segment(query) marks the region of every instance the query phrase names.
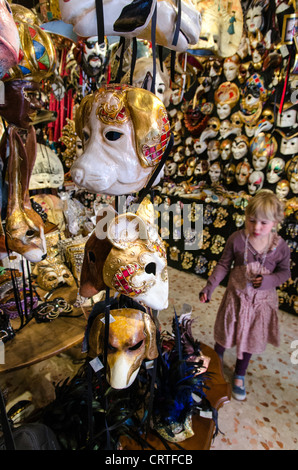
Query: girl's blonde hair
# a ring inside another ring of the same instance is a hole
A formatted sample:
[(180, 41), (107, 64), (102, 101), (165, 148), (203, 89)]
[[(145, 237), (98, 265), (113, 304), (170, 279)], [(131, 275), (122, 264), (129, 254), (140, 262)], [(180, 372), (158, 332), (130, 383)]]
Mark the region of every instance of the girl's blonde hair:
[(255, 196), (251, 199), (246, 207), (245, 213), (246, 217), (252, 216), (257, 218), (262, 219), (273, 221), (277, 223), (281, 223), (284, 218), (284, 205), (278, 198), (271, 190), (264, 189), (258, 191)]

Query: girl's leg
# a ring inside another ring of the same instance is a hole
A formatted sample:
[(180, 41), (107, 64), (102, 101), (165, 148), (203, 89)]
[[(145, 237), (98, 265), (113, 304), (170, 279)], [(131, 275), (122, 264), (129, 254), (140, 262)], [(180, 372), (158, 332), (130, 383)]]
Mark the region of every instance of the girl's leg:
[(225, 351), (225, 348), (218, 343), (215, 343), (214, 349), (215, 351), (218, 355), (221, 360), (223, 360), (223, 356)]
[(245, 376), (247, 368), (249, 364), (250, 359), (252, 355), (249, 353), (244, 352), (243, 355), (243, 359), (237, 359), (235, 369), (235, 375), (241, 376)]
[(243, 353), (243, 359), (237, 359), (235, 369), (234, 375), (232, 392), (234, 397), (238, 400), (243, 400), (246, 398), (245, 383), (245, 376), (246, 372), (251, 356), (251, 354), (247, 353)]

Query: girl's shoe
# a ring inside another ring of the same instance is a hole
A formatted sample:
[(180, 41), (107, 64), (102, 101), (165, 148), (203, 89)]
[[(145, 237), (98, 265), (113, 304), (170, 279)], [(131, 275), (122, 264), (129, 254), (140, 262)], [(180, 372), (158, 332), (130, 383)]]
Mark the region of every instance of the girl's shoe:
[[(246, 392), (244, 382), (245, 378), (244, 376), (234, 375), (234, 379), (233, 383), (232, 392), (233, 397), (237, 400), (242, 401), (246, 399)], [(239, 386), (235, 385), (235, 379), (239, 379), (242, 380), (243, 385), (241, 386)]]

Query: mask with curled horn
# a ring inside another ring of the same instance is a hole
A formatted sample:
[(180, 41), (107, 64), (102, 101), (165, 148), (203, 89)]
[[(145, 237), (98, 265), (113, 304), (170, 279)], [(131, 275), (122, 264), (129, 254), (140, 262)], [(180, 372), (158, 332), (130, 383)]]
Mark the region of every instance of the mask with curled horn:
[[(140, 205), (139, 210), (135, 213), (116, 214), (111, 207), (108, 214), (98, 222), (95, 230), (86, 243), (83, 264), (81, 273), (80, 294), (85, 297), (90, 297), (108, 286), (121, 294), (128, 296), (148, 307), (158, 311), (168, 307), (168, 281), (166, 251), (165, 246), (153, 223), (153, 205), (147, 202)], [(103, 229), (106, 223), (107, 229), (105, 233)]]
[[(156, 326), (150, 315), (140, 310), (128, 308), (111, 310), (107, 359), (107, 381), (114, 389), (123, 389), (129, 387), (133, 382), (137, 375), (143, 360), (146, 359), (152, 360), (158, 356), (158, 352), (156, 342)], [(88, 355), (93, 358), (103, 355), (104, 349), (105, 326), (103, 321), (105, 314), (99, 314), (93, 321), (89, 335), (89, 348)]]

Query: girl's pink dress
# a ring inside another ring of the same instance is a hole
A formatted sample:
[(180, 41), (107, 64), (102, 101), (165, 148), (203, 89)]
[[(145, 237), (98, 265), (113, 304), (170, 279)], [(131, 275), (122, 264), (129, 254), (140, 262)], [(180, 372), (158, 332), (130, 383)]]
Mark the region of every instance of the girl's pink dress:
[[(246, 237), (244, 229), (232, 234), (228, 239), (222, 256), (208, 280), (206, 285), (202, 292), (206, 293), (209, 301), (214, 290), (226, 276), (230, 272), (228, 284), (217, 314), (214, 329), (214, 337), (216, 342), (226, 348), (236, 346), (238, 359), (243, 359), (243, 352), (251, 353), (260, 353), (264, 351), (268, 342), (278, 347), (279, 343), (278, 304), (278, 299), (276, 288), (289, 279), (291, 275), (290, 268), (290, 250), (287, 243), (276, 233), (263, 264), (263, 255), (259, 254), (247, 241), (247, 267), (244, 263), (245, 243)], [(248, 280), (251, 273), (263, 275), (262, 285), (258, 288), (254, 288)]]

